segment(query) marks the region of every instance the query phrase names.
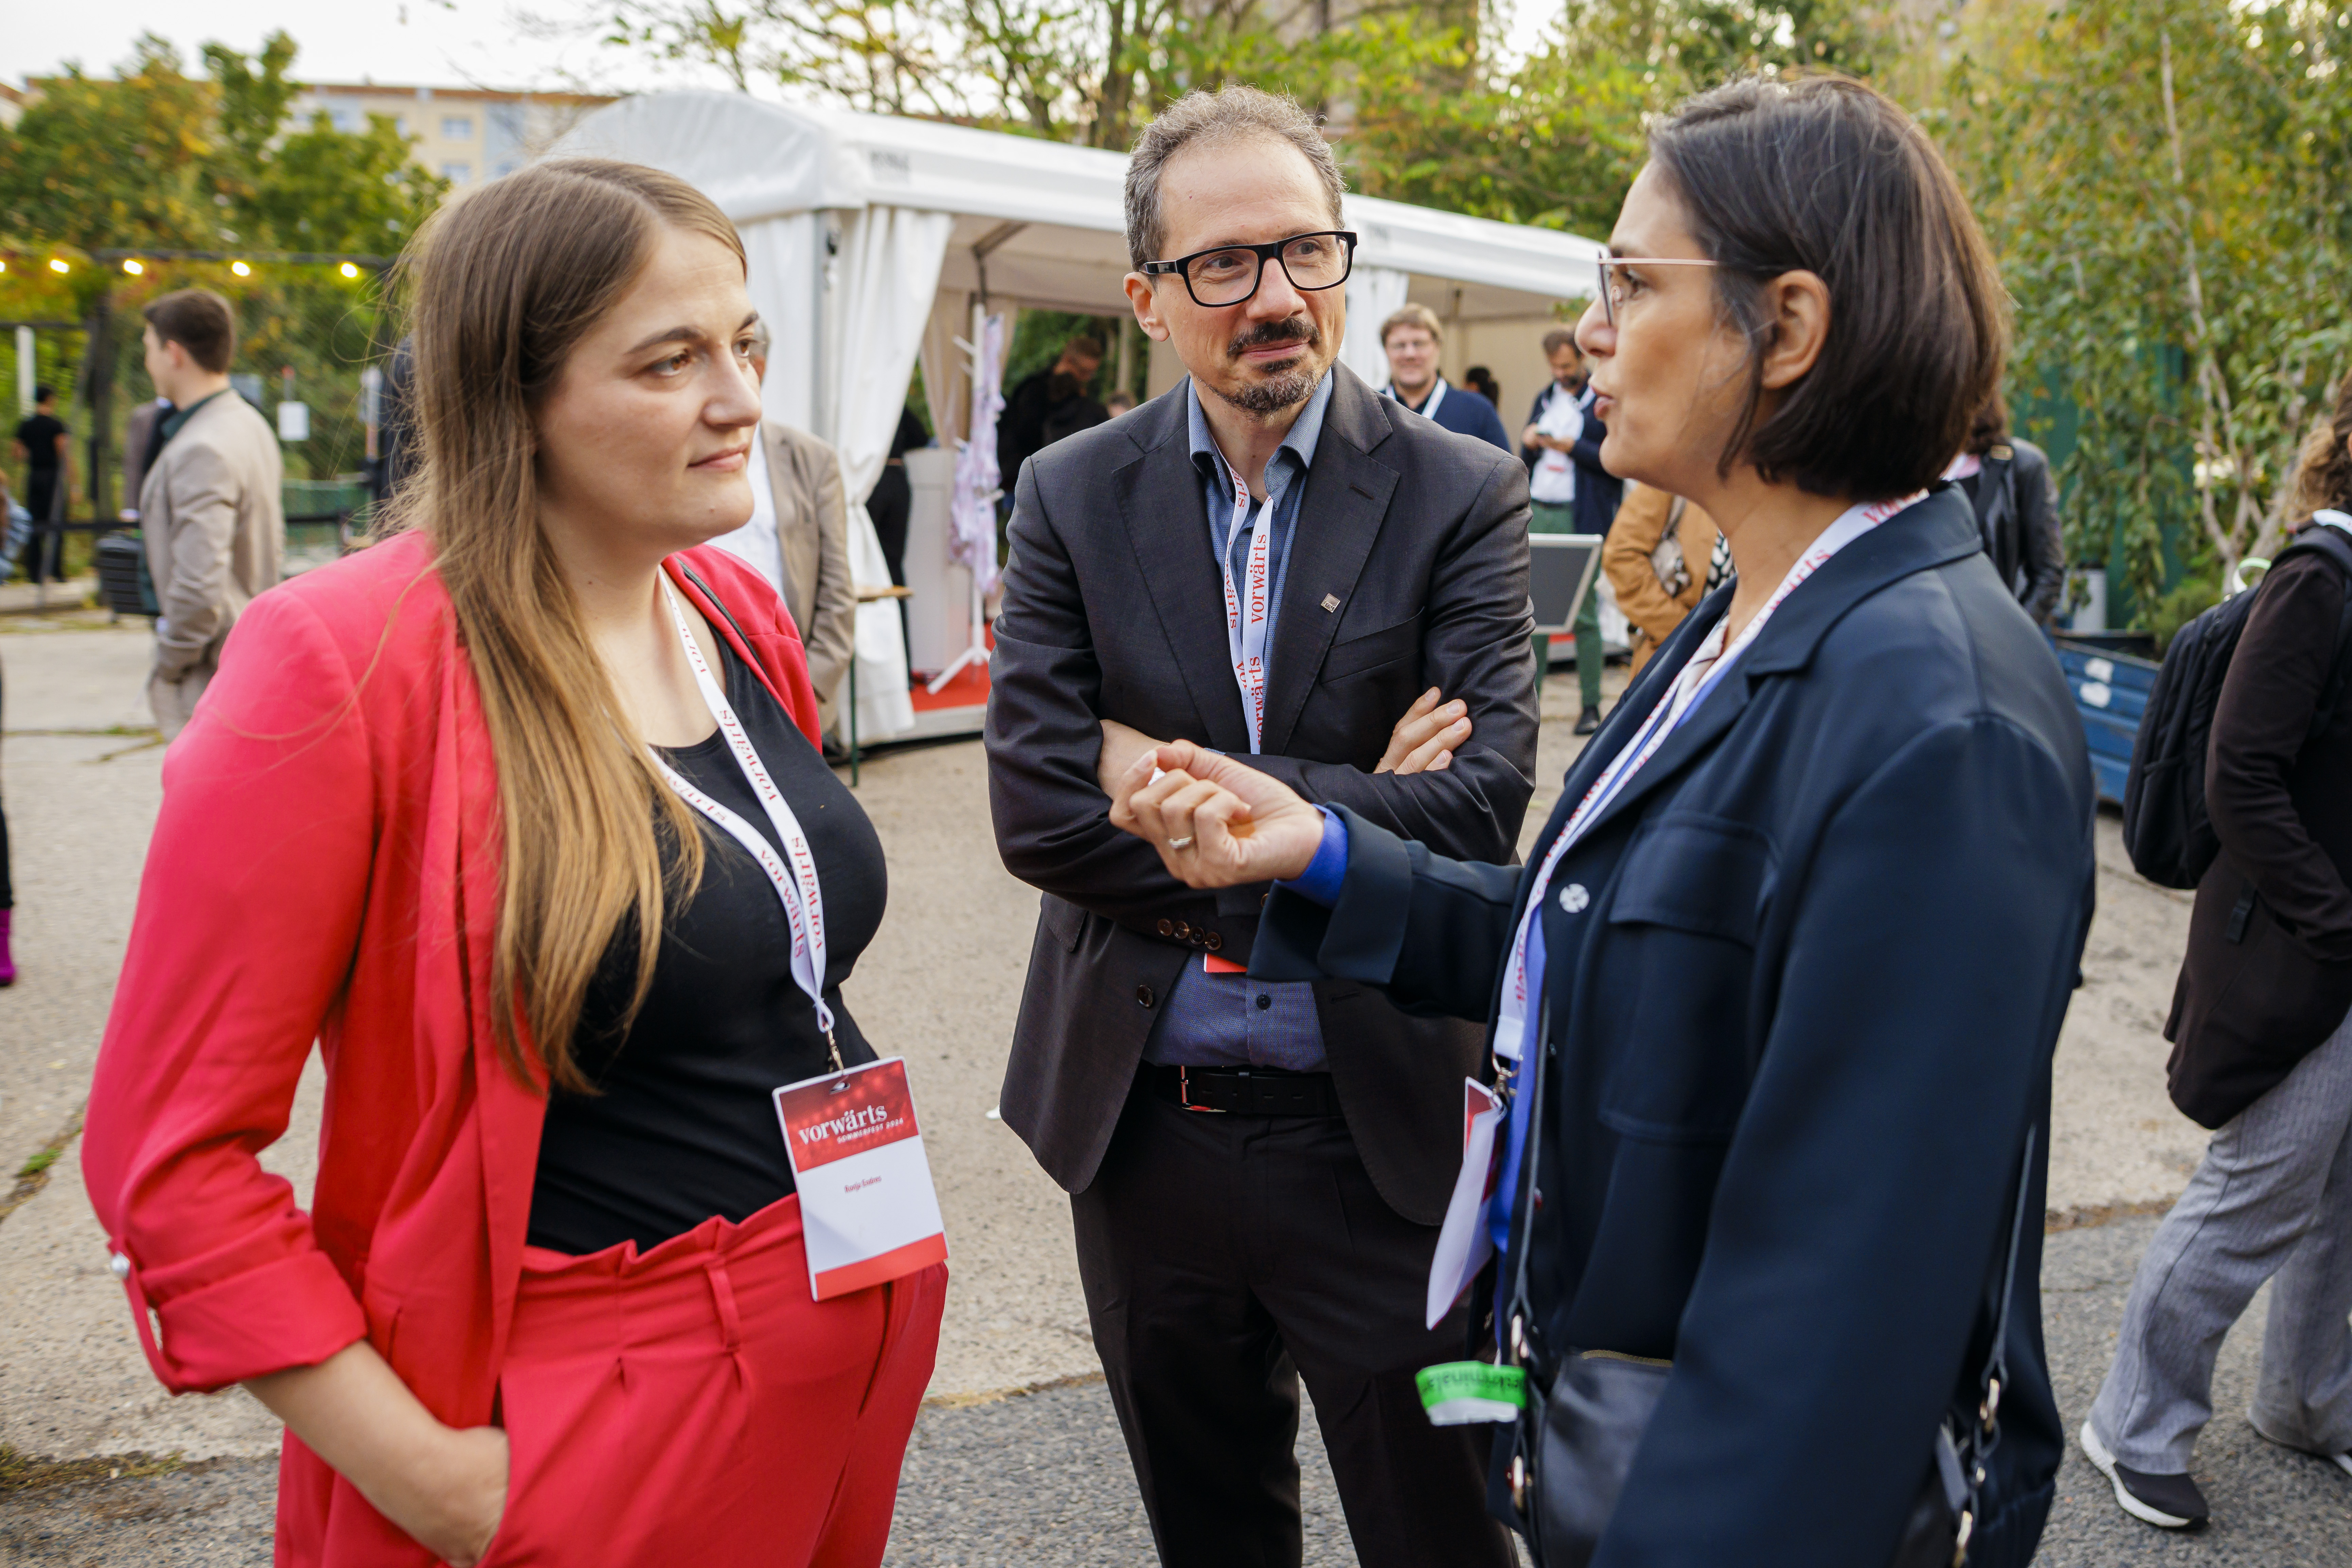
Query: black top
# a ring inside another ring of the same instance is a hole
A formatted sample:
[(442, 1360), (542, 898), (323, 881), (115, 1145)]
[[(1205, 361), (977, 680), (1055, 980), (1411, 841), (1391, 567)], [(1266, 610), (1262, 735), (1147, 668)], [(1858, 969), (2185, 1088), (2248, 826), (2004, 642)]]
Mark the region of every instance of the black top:
[(16, 429), (16, 437), (27, 449), (29, 468), (52, 471), (60, 466), (60, 454), (57, 438), (68, 433), (66, 424), (50, 415), (37, 413), (22, 420)]
[[(635, 927), (618, 932), (592, 984), (577, 1049), (600, 1094), (552, 1093), (545, 1119), (528, 1237), (532, 1245), (583, 1255), (633, 1238), (643, 1251), (719, 1214), (738, 1222), (795, 1190), (771, 1091), (825, 1071), (830, 1063), (811, 1001), (792, 978), (789, 928), (772, 883), (736, 840), (698, 815), (706, 848), (705, 874), (694, 896), (669, 914), (648, 997), (624, 1040), (613, 1036), (634, 979)], [(885, 857), (870, 821), (754, 673), (721, 643), (724, 688), (758, 753), (798, 817), (818, 868), (827, 934), (826, 996), (845, 1064), (875, 1059), (837, 989), (877, 930), (887, 897)], [(753, 826), (782, 853), (783, 847), (720, 734), (664, 754), (677, 772)]]

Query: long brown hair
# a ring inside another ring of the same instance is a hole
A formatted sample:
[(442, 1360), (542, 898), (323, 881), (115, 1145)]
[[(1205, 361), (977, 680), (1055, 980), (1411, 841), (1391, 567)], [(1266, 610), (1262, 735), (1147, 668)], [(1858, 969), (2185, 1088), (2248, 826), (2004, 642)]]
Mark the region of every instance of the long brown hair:
[[(633, 924), (637, 952), (632, 1017), (650, 985), (667, 894), (682, 897), (702, 874), (702, 837), (624, 718), (541, 522), (534, 417), (580, 340), (635, 280), (666, 227), (711, 236), (743, 255), (735, 228), (710, 201), (683, 181), (651, 168), (607, 161), (562, 160), (523, 169), (445, 206), (422, 227), (403, 261), (414, 344), (414, 396), (423, 459), (395, 500), (387, 527), (426, 532), (478, 684), (495, 759), (500, 803), (502, 888), (490, 976), (500, 1052), (528, 1079), (534, 1050), (556, 1085), (591, 1089), (572, 1048), (590, 981), (625, 921)], [(665, 889), (664, 842), (673, 847), (671, 885)]]
[(2352, 510), (2352, 374), (2347, 374), (2338, 387), (2331, 415), (2311, 433), (2304, 447), (2294, 480), (2294, 514), (2306, 519), (2319, 510)]

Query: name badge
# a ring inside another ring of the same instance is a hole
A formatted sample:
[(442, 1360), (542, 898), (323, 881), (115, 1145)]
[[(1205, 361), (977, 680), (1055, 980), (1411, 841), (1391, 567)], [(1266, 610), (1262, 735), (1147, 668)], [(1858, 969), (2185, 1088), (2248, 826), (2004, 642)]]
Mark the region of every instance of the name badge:
[(943, 1223), (911, 1099), (903, 1058), (891, 1058), (779, 1088), (772, 1092), (799, 1196), (814, 1299), (821, 1301), (916, 1273), (947, 1258)]
[(1486, 1207), (1497, 1175), (1496, 1156), (1496, 1131), (1507, 1113), (1504, 1102), (1495, 1092), (1475, 1079), (1465, 1079), (1464, 1155), (1433, 1259), (1426, 1300), (1426, 1326), (1433, 1330), (1470, 1285), (1493, 1252), (1493, 1243), (1486, 1221)]

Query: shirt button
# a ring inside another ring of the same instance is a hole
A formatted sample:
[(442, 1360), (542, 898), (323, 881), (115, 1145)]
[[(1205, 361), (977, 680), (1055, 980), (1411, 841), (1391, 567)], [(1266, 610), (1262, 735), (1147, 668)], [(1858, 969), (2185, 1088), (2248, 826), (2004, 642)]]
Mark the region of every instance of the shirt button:
[(1148, 1009), (1154, 1005), (1154, 993), (1149, 985), (1138, 985), (1135, 994), (1135, 998), (1139, 1005)]
[(1256, 1006), (1262, 1010), (1271, 1009), (1271, 998), (1269, 994), (1261, 994), (1255, 997)]
[(127, 1279), (131, 1268), (131, 1261), (126, 1255), (118, 1252), (110, 1255), (109, 1267), (111, 1273), (119, 1279)]
[(1580, 883), (1570, 883), (1560, 891), (1559, 903), (1564, 911), (1570, 914), (1580, 913), (1588, 907), (1591, 901), (1591, 896), (1585, 886)]
[(1162, 918), (1157, 923), (1157, 931), (1164, 937), (1172, 935), (1174, 931), (1174, 923), (1171, 919)]

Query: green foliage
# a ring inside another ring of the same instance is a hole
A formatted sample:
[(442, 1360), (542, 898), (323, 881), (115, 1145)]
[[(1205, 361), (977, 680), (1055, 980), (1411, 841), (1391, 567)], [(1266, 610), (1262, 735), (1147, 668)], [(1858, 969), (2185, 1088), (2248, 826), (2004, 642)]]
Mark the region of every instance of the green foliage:
[(2059, 386), (2080, 412), (2080, 433), (2063, 468), (2072, 554), (2119, 566), (2122, 588), (2147, 621), (2170, 613), (2164, 591), (2184, 552), (2211, 557), (2217, 579), (2245, 554), (2268, 554), (2283, 529), (2295, 446), (2352, 356), (2343, 302), (2352, 276), (2352, 121), (2340, 75), (2352, 40), (2352, 12), (2211, 0), (2084, 0), (2060, 8), (2040, 0), (2000, 0), (1972, 10), (1927, 120), (1969, 188), (2000, 256), (2017, 311), (2012, 381)]
[[(243, 278), (223, 264), (150, 261), (136, 278), (89, 261), (89, 251), (145, 248), (395, 254), (440, 198), (446, 184), (410, 162), (407, 139), (380, 116), (364, 132), (341, 132), (320, 116), (306, 126), (288, 126), (297, 46), (279, 32), (253, 57), (215, 43), (204, 47), (205, 77), (189, 77), (171, 44), (150, 34), (115, 80), (88, 77), (77, 68), (47, 85), (13, 129), (0, 130), (0, 236), (16, 258), (0, 281), (0, 314), (27, 319), (90, 319), (102, 295), (110, 302), (112, 328), (100, 367), (89, 362), (89, 333), (43, 334), (43, 372), (49, 374), (62, 353), (81, 356), (79, 370), (55, 378), (87, 393), (94, 368), (110, 373), (110, 448), (120, 456), (122, 422), (146, 392), (137, 308), (160, 293), (189, 285), (214, 288), (236, 303), (242, 331), (234, 371), (260, 374), (275, 396), (294, 370), (294, 395), (312, 406), (312, 438), (287, 450), (289, 470), (322, 479), (357, 468), (363, 450), (356, 377), (382, 331), (373, 276), (347, 279), (332, 267), (255, 263)], [(57, 253), (72, 268), (63, 278), (37, 264)], [(89, 420), (87, 407), (66, 414), (78, 427)]]

